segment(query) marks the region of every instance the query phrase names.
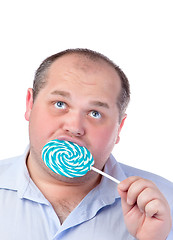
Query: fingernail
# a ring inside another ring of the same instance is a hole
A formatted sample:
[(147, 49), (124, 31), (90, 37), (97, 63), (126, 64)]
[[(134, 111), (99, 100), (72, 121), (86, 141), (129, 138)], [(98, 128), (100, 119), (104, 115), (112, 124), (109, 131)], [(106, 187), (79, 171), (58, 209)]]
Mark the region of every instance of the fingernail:
[(129, 205), (133, 205), (129, 198), (127, 198), (127, 204)]

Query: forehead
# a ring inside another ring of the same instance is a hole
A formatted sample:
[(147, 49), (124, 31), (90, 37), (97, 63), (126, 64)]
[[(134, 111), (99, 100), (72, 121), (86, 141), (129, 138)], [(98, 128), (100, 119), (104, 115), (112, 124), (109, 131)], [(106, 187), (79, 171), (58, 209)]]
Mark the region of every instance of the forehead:
[(79, 56), (74, 54), (62, 56), (53, 62), (50, 67), (47, 73), (46, 79), (46, 86), (42, 89), (40, 94), (49, 96), (53, 92), (67, 92), (81, 102), (85, 100), (85, 102), (93, 100), (94, 101), (100, 101), (102, 100), (109, 103), (109, 105), (115, 106), (121, 91), (121, 81), (115, 69), (110, 65), (106, 62), (101, 59), (95, 60), (87, 58), (84, 56)]
[(102, 59), (98, 57), (99, 58), (90, 58), (84, 55), (75, 53), (70, 53), (72, 54), (67, 54), (60, 57), (53, 62), (50, 67), (50, 71), (56, 70), (54, 69), (57, 68), (61, 68), (66, 66), (69, 67), (69, 66), (74, 68), (79, 69), (84, 71), (97, 70), (101, 68), (103, 68), (108, 70), (111, 72), (115, 72), (113, 73), (117, 75), (117, 74), (116, 70), (112, 66)]
[(79, 71), (84, 73), (87, 74), (93, 73), (94, 74), (102, 74), (107, 75), (107, 78), (104, 80), (108, 79), (108, 77), (113, 79), (120, 80), (119, 76), (116, 71), (111, 64), (108, 64), (107, 62), (100, 58), (92, 59), (86, 56), (80, 54), (74, 53), (71, 54), (63, 55), (52, 63), (50, 67), (48, 72), (48, 76), (58, 74), (61, 72), (68, 72), (72, 71), (76, 72)]
[(55, 60), (52, 64), (52, 69), (55, 65), (57, 66), (65, 63), (66, 64), (70, 65), (74, 67), (80, 68), (85, 71), (86, 70), (88, 70), (88, 67), (94, 66), (98, 65), (97, 66), (103, 62), (103, 60), (99, 58), (91, 58), (86, 56), (82, 54), (74, 53), (69, 53), (71, 54), (66, 54), (62, 56)]
[(47, 84), (46, 84), (48, 88), (57, 87), (55, 88), (60, 88), (64, 86), (70, 88), (74, 86), (80, 88), (80, 92), (84, 91), (88, 93), (89, 92), (93, 94), (96, 93), (107, 96), (111, 97), (115, 102), (120, 93), (121, 89), (121, 81), (119, 76), (115, 69), (109, 64), (105, 61), (101, 59), (91, 59), (85, 56), (77, 54), (66, 55), (62, 56), (53, 62), (50, 67), (47, 73)]

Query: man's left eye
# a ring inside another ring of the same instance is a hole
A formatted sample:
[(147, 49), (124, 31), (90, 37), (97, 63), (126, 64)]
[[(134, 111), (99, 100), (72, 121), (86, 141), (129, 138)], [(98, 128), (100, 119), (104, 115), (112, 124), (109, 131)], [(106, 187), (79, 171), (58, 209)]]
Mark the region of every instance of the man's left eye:
[(93, 110), (89, 113), (90, 116), (96, 119), (100, 119), (101, 118), (101, 114), (97, 111)]
[(62, 102), (63, 101), (59, 101), (55, 103), (55, 107), (59, 109), (65, 109), (66, 107), (66, 103)]

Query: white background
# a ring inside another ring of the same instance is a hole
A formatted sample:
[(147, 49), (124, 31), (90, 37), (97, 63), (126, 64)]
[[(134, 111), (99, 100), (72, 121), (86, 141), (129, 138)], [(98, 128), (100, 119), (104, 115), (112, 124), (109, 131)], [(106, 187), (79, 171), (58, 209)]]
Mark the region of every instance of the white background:
[(59, 51), (69, 48), (81, 47), (93, 49), (106, 55), (121, 67), (128, 77), (131, 85), (131, 102), (127, 111), (128, 117), (121, 135), (121, 141), (115, 148), (113, 152), (118, 161), (158, 174), (173, 181), (172, 167), (173, 157), (173, 116), (172, 112), (173, 98), (173, 9), (171, 0), (130, 0), (125, 1), (77, 0), (51, 0), (43, 1), (32, 0), (28, 1), (22, 0), (7, 0), (0, 3), (0, 110), (0, 159), (22, 154), (28, 142), (28, 123), (24, 120), (25, 104), (25, 96), (28, 87), (32, 87), (32, 83), (35, 71), (44, 58)]

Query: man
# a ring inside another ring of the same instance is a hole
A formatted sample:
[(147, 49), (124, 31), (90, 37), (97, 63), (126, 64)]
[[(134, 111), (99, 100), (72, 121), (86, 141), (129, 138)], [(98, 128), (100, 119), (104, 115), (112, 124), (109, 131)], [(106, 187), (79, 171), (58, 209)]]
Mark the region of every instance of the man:
[[(155, 175), (132, 168), (116, 162), (111, 153), (113, 146), (119, 142), (119, 135), (126, 118), (125, 112), (130, 96), (129, 83), (123, 72), (116, 65), (103, 55), (86, 49), (72, 49), (54, 55), (46, 59), (40, 66), (36, 73), (34, 82), (33, 89), (28, 89), (26, 101), (26, 110), (25, 117), (29, 124), (30, 145), (23, 156), (6, 160), (0, 162), (0, 239), (6, 240), (17, 239), (66, 240), (87, 239), (106, 240), (121, 239), (158, 240), (173, 239), (171, 212), (173, 205), (173, 184)], [(93, 171), (89, 171), (84, 177), (69, 178), (56, 174), (45, 165), (41, 157), (41, 151), (45, 144), (54, 139), (65, 140), (73, 142), (86, 147), (93, 155), (95, 162), (95, 167), (106, 172), (121, 181), (119, 185), (106, 178), (99, 175)]]

